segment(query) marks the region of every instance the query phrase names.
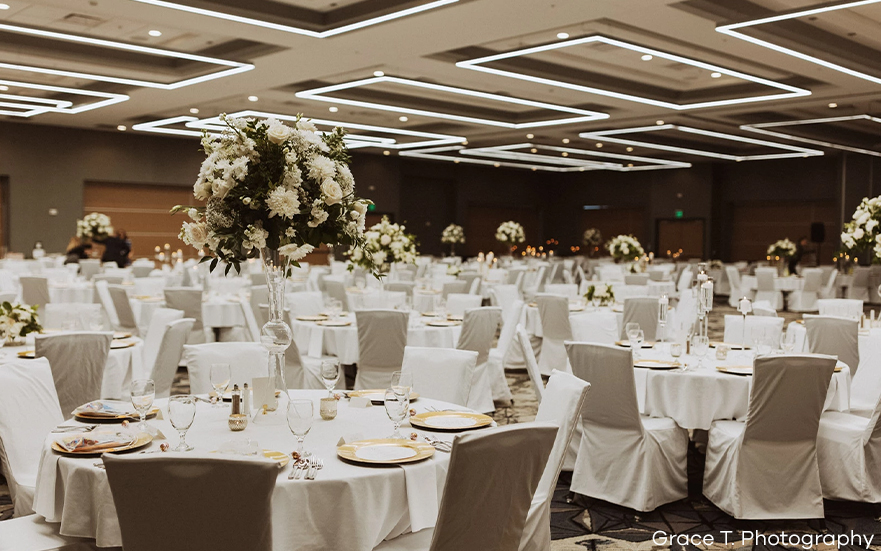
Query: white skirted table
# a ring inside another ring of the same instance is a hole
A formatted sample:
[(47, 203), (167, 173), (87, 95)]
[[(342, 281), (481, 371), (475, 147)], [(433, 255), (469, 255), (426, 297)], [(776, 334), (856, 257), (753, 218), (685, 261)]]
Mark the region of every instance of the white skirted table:
[[(450, 455), (439, 451), (424, 461), (401, 466), (375, 467), (345, 462), (337, 457), (336, 448), (341, 437), (360, 439), (388, 437), (393, 429), (383, 407), (354, 408), (341, 399), (337, 419), (326, 421), (318, 416), (318, 401), (326, 391), (290, 391), (293, 399), (313, 399), (316, 413), (313, 426), (305, 440), (305, 448), (326, 463), (315, 480), (289, 480), (290, 466), (281, 469), (272, 499), (273, 548), (277, 550), (325, 551), (331, 549), (354, 551), (369, 551), (383, 540), (435, 525)], [(98, 547), (120, 546), (121, 538), (117, 515), (105, 471), (93, 465), (99, 459), (66, 457), (51, 450), (52, 435), (48, 436), (41, 457), (34, 504), (35, 511), (52, 523), (60, 523), (61, 535), (96, 538)], [(211, 453), (228, 441), (256, 440), (259, 448), (287, 453), (296, 448), (296, 441), (284, 423), (277, 425), (250, 424), (244, 432), (232, 433), (227, 426), (228, 408), (217, 408), (199, 401), (194, 422), (185, 439), (196, 449), (189, 454)], [(178, 441), (177, 434), (168, 421), (156, 418), (147, 422), (162, 431), (173, 447)], [(410, 406), (419, 412), (452, 407), (443, 402), (420, 398)], [(166, 400), (157, 400), (156, 404), (167, 418)], [(453, 435), (433, 433), (435, 437), (451, 442)], [(408, 434), (413, 431), (406, 422), (401, 432)], [(154, 441), (148, 449), (158, 449), (160, 442)]]
[[(802, 290), (804, 287), (805, 279), (799, 276), (788, 276), (784, 277), (774, 277), (774, 287), (776, 291), (787, 292)], [(757, 288), (757, 278), (753, 275), (743, 275), (741, 279), (741, 289), (745, 291), (755, 291)]]
[[(244, 326), (245, 322), (241, 307), (241, 298), (236, 295), (210, 297), (203, 301), (203, 323), (206, 327), (217, 328)], [(141, 298), (132, 298), (130, 301), (136, 321), (139, 327), (145, 330), (149, 326), (153, 313), (157, 308), (166, 307), (164, 299), (153, 297), (145, 297)]]
[[(623, 326), (623, 306), (617, 305), (611, 308), (605, 307), (594, 309), (590, 307), (575, 306), (570, 302), (570, 321), (574, 318), (584, 316), (592, 316), (603, 319), (608, 318), (610, 314), (614, 314), (617, 324), (617, 333), (620, 334)], [(532, 305), (526, 305), (524, 309), (521, 321), (528, 334), (538, 337), (543, 337), (543, 332), (539, 311), (537, 307)]]
[(94, 287), (92, 283), (88, 282), (73, 282), (65, 283), (49, 284), (49, 295), (52, 303), (90, 303), (94, 302)]

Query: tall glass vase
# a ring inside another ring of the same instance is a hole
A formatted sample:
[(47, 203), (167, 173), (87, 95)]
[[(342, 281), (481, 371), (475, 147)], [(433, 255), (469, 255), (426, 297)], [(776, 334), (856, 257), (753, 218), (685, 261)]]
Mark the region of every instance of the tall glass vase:
[(260, 251), (268, 289), (269, 313), (267, 323), (262, 327), (261, 338), (261, 344), (269, 351), (269, 360), (267, 374), (275, 391), (275, 400), (266, 406), (267, 411), (274, 411), (279, 408), (278, 400), (284, 397), (289, 401), (285, 376), (285, 352), (292, 342), (292, 330), (283, 318), (286, 274), (289, 264), (286, 256), (280, 254), (277, 249), (264, 248)]

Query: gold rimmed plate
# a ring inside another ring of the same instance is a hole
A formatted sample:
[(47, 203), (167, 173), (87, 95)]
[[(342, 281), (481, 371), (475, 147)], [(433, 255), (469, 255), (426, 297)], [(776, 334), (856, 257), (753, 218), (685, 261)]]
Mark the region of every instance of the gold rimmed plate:
[(114, 350), (128, 348), (135, 346), (137, 343), (133, 341), (112, 341), (110, 347), (111, 350)]
[[(146, 446), (152, 442), (153, 436), (148, 433), (140, 432), (132, 442), (118, 446), (98, 449), (96, 450), (87, 448), (81, 451), (74, 450), (72, 451), (67, 450), (56, 441), (52, 441), (52, 449), (60, 454), (73, 457), (78, 457), (98, 456), (104, 453), (111, 453), (128, 451), (132, 451)], [(83, 435), (88, 439), (89, 432)]]
[[(355, 390), (347, 392), (349, 397), (365, 397), (375, 404), (383, 404), (385, 397), (385, 389), (367, 389), (365, 390)], [(420, 397), (419, 393), (411, 390), (410, 399), (411, 403)]]
[[(615, 342), (617, 346), (626, 348), (630, 348), (630, 342), (625, 340), (620, 340)], [(655, 345), (655, 341), (644, 341), (640, 347), (644, 349), (651, 348)]]
[(435, 451), (433, 447), (427, 443), (401, 439), (372, 439), (345, 444), (337, 448), (337, 453), (340, 458), (351, 462), (375, 465), (396, 465), (421, 461), (432, 457)]
[(752, 347), (745, 346), (741, 343), (714, 342), (710, 342), (709, 345), (711, 348), (715, 348), (721, 345), (727, 346), (731, 350), (748, 350)]
[(463, 322), (464, 320), (464, 316), (454, 315), (448, 315), (447, 319), (448, 321), (457, 322)]
[(644, 360), (639, 360), (634, 363), (634, 367), (643, 368), (663, 370), (676, 369), (682, 367), (682, 364), (676, 361), (672, 361), (648, 359), (642, 359)]
[(435, 317), (438, 315), (437, 312), (431, 311), (427, 311), (429, 312), (422, 312), (421, 315), (425, 317)]
[[(746, 365), (720, 365), (715, 368), (720, 372), (742, 376), (749, 376), (753, 375), (753, 367)], [(833, 372), (840, 372), (844, 367), (840, 365), (836, 365)]]
[(343, 327), (352, 325), (352, 321), (348, 320), (322, 320), (315, 323), (320, 326), (331, 327)]
[(447, 320), (437, 320), (435, 321), (430, 321), (426, 323), (427, 326), (434, 327), (450, 327), (457, 326), (463, 323), (459, 321)]
[[(103, 421), (116, 422), (120, 422), (124, 420), (140, 420), (139, 414), (134, 411), (115, 414), (103, 413), (85, 409), (84, 405), (73, 410), (72, 415), (78, 420), (84, 420), (88, 422)], [(156, 417), (160, 411), (158, 407), (153, 407), (147, 414), (146, 418), (148, 419)], [(119, 402), (120, 406), (124, 407), (129, 404)]]
[(458, 431), (469, 430), (489, 426), (494, 422), (492, 418), (486, 415), (477, 413), (457, 411), (432, 411), (410, 416), (410, 422), (412, 426), (437, 431)]
[(35, 359), (35, 350), (26, 350), (24, 351), (18, 352), (17, 355), (19, 358), (28, 359)]
[(296, 316), (296, 320), (301, 321), (307, 321), (314, 322), (323, 321), (327, 319), (327, 315), (321, 314), (319, 315), (304, 315)]
[(118, 331), (113, 333), (113, 339), (116, 340), (127, 339), (132, 337), (132, 333), (130, 332), (129, 332)]

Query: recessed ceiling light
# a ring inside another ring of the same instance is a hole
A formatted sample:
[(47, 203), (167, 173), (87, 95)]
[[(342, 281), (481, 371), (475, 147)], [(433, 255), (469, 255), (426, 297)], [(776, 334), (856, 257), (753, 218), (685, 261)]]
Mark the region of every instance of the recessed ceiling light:
[(664, 121), (662, 120), (657, 120), (655, 124), (659, 126), (664, 125)]
[(148, 30), (148, 35), (154, 37), (158, 37), (162, 36), (162, 32), (158, 30), (150, 30), (149, 32)]
[(338, 112), (338, 107), (332, 106), (330, 107), (329, 108), (329, 112), (334, 113)]
[(531, 169), (532, 171), (536, 171), (538, 170), (537, 167), (532, 167)]
[(460, 143), (463, 145), (468, 145), (468, 141), (466, 140), (464, 140)]
[(459, 164), (460, 162), (460, 160), (459, 159), (455, 159), (454, 162), (455, 164)]
[(252, 102), (256, 102), (259, 100), (258, 96), (255, 96), (253, 95), (248, 97), (248, 100)]
[(564, 32), (561, 32), (556, 35), (558, 39), (568, 39), (570, 35), (569, 34)]
[(8, 86), (2, 85), (0, 85), (0, 91), (8, 91)]
[(126, 131), (127, 129), (128, 128), (124, 125), (118, 125), (117, 128), (117, 130), (122, 131)]
[(566, 144), (570, 143), (570, 139), (568, 138), (564, 138), (563, 140), (562, 138), (562, 143)]
[(529, 150), (531, 151), (529, 152), (533, 153), (537, 153), (539, 151), (535, 148), (533, 148)]
[(595, 144), (597, 148), (601, 148), (603, 147), (603, 143), (599, 142)]
[(634, 166), (633, 163), (629, 163), (628, 162), (627, 167), (632, 167)]
[(641, 56), (641, 59), (644, 61), (649, 61), (653, 59), (653, 56), (649, 54), (645, 54)]
[(627, 152), (631, 152), (635, 149), (632, 147), (628, 146), (626, 149)]
[(376, 77), (381, 77), (385, 75), (386, 74), (382, 71), (374, 71), (373, 75)]
[(568, 152), (562, 152), (562, 156), (564, 157), (568, 157)]
[(710, 76), (715, 79), (718, 78), (719, 78), (723, 75), (721, 73), (717, 72), (712, 72)]
[(837, 103), (832, 102), (834, 103), (829, 103), (828, 106), (830, 108), (837, 108)]
[(388, 156), (390, 155), (390, 151), (389, 150), (385, 150), (384, 152), (383, 150), (383, 155)]
[(501, 166), (500, 163), (494, 163), (494, 167), (499, 168)]
[(199, 109), (197, 108), (190, 108), (189, 111), (192, 114), (197, 114), (199, 113)]
[(0, 10), (6, 10), (10, 9), (10, 7), (9, 5), (4, 3), (0, 3)]
[(407, 122), (409, 120), (407, 116), (400, 116), (399, 119), (400, 122)]
[(526, 135), (527, 140), (528, 139), (532, 139), (534, 138), (534, 134), (530, 134), (532, 133)]

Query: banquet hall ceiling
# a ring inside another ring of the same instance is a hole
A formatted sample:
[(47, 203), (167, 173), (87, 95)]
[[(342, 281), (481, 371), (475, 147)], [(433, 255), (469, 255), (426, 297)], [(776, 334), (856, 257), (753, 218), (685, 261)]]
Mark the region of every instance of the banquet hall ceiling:
[(560, 172), (599, 170), (632, 171), (682, 168), (711, 159), (737, 161), (814, 156), (839, 150), (881, 157), (881, 54), (881, 0), (867, 0), (818, 4), (801, 0), (164, 0), (0, 0), (0, 120), (91, 128), (188, 136), (220, 128), (219, 113), (314, 118), (321, 129), (341, 124), (349, 129), (351, 146), (372, 153)]

